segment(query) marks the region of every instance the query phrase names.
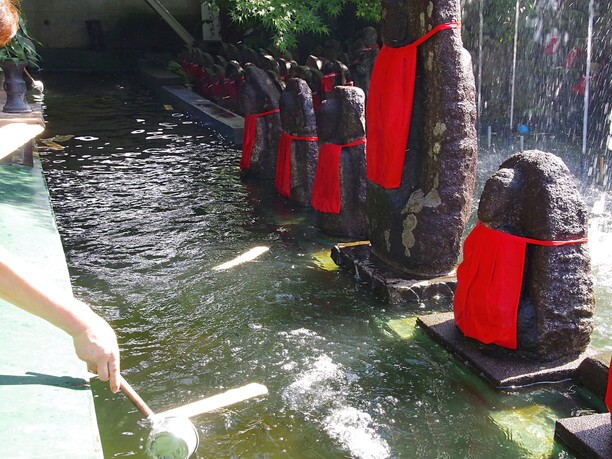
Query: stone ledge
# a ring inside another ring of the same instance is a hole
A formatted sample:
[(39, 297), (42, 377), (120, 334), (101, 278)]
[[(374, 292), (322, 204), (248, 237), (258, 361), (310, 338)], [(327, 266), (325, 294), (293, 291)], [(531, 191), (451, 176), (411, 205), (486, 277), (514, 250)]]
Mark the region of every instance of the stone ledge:
[(574, 453), (580, 458), (591, 459), (608, 459), (612, 458), (612, 418), (610, 413), (604, 413), (557, 420), (555, 426), (555, 439), (565, 444)]
[(196, 94), (188, 88), (183, 86), (162, 86), (160, 90), (162, 99), (167, 100), (176, 105), (206, 126), (209, 126), (237, 145), (241, 145), (243, 132), (244, 118), (217, 105), (209, 100), (202, 97)]
[(179, 75), (175, 73), (165, 69), (157, 67), (145, 67), (138, 70), (142, 79), (141, 81), (149, 88), (154, 90), (160, 88), (161, 86), (176, 85), (181, 85), (183, 81)]
[(556, 361), (543, 363), (529, 361), (521, 359), (501, 359), (485, 354), (478, 349), (463, 336), (454, 323), (454, 314), (450, 312), (419, 317), (416, 322), (426, 333), (450, 352), (476, 370), (480, 376), (496, 389), (525, 386), (531, 384), (562, 381), (574, 377), (580, 364), (587, 355), (583, 355), (569, 362), (560, 362)]
[(365, 282), (369, 283), (375, 291), (392, 304), (419, 303), (439, 302), (443, 301), (447, 303), (453, 299), (456, 282), (455, 275), (426, 279), (418, 279), (410, 278), (406, 274), (394, 269), (372, 255), (369, 241), (361, 241), (352, 243), (338, 244), (332, 249), (331, 256), (335, 263), (345, 270), (352, 271)]
[(204, 125), (210, 127), (237, 145), (242, 145), (244, 118), (200, 96), (187, 87), (176, 83), (176, 78), (171, 72), (161, 69), (145, 68), (140, 69), (142, 81), (158, 98), (167, 103), (174, 105), (180, 110), (185, 112)]
[[(92, 392), (89, 386), (89, 376), (85, 364), (76, 357), (71, 337), (55, 326), (19, 308), (0, 300), (0, 330), (2, 338), (2, 357), (0, 361), (0, 437), (0, 458), (27, 458), (102, 459), (103, 455)], [(71, 292), (70, 276), (39, 158), (34, 157), (34, 166), (0, 165), (0, 245), (17, 256), (49, 284), (62, 291)]]

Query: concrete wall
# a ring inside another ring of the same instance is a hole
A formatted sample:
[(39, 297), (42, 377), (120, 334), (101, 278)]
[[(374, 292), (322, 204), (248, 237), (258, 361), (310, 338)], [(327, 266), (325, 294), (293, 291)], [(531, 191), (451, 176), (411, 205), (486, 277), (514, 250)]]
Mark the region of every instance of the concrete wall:
[[(181, 46), (182, 42), (165, 22), (142, 0), (22, 0), (22, 7), (27, 19), (29, 31), (44, 47), (55, 48), (67, 48), (88, 49), (92, 44), (85, 20), (100, 20), (103, 41), (107, 49), (163, 49)], [(201, 38), (200, 15), (200, 0), (161, 0), (161, 2), (180, 23), (196, 38)]]

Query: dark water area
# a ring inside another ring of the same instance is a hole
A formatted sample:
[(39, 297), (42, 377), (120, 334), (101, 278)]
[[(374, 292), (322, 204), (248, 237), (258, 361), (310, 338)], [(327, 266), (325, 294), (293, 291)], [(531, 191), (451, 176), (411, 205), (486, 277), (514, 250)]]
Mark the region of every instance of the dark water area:
[[(327, 254), (337, 239), (326, 237), (315, 228), (312, 211), (291, 206), (267, 184), (241, 181), (238, 165), (240, 151), (212, 131), (154, 99), (130, 76), (46, 74), (46, 137), (54, 137), (65, 149), (40, 151), (76, 295), (88, 302), (115, 327), (121, 346), (123, 374), (155, 411), (162, 411), (251, 382), (267, 384), (270, 395), (192, 419), (200, 434), (199, 458), (459, 458), (573, 457), (553, 441), (554, 419), (604, 409), (580, 389), (568, 383), (538, 386), (525, 390), (495, 392), (413, 326), (416, 315), (451, 309), (449, 304), (390, 307), (347, 273), (335, 269)], [(92, 381), (105, 458), (142, 457), (149, 427), (123, 394), (112, 394), (103, 383)], [(594, 343), (599, 350), (611, 349), (609, 286), (605, 305), (598, 314)], [(221, 272), (213, 268), (259, 245), (271, 249), (255, 260)], [(403, 324), (403, 339), (390, 330)]]

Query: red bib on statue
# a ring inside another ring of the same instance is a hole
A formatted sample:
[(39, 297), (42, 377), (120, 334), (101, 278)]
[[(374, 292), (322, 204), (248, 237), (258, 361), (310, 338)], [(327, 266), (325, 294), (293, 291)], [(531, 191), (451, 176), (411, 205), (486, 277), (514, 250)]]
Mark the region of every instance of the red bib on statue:
[(281, 112), (279, 109), (274, 109), (266, 112), (255, 114), (246, 114), (245, 119), (243, 133), (242, 152), (240, 164), (240, 168), (244, 170), (249, 169), (250, 167), (252, 152), (255, 142), (257, 131), (257, 120), (261, 117)]
[(387, 189), (398, 188), (401, 184), (403, 169), (411, 122), (416, 77), (417, 47), (442, 30), (460, 28), (460, 22), (451, 22), (438, 25), (413, 43), (399, 48), (383, 46), (376, 59), (372, 72), (366, 106), (366, 121), (368, 141), (367, 162), (367, 179)]
[(291, 145), (294, 140), (303, 141), (318, 141), (318, 137), (312, 136), (294, 136), (282, 131), (279, 140), (277, 154), (277, 159), (275, 175), (275, 186), (278, 192), (283, 196), (290, 197), (291, 191)]
[(341, 207), (341, 173), (340, 175), (342, 149), (346, 147), (354, 147), (365, 143), (366, 139), (360, 139), (343, 145), (333, 144), (324, 144), (320, 147), (313, 185), (311, 204), (314, 209), (326, 213), (340, 213)]
[(476, 339), (486, 344), (493, 344), (512, 349), (517, 349), (517, 321), (519, 301), (522, 287), (527, 244), (546, 246), (558, 246), (586, 242), (586, 238), (567, 241), (545, 241), (516, 236), (486, 227), (479, 222), (466, 239), (464, 244), (463, 259), (457, 270), (457, 284), (453, 306), (456, 324), (465, 336)]
[(605, 401), (608, 411), (612, 413), (612, 358), (610, 362), (610, 367), (608, 377), (608, 383)]

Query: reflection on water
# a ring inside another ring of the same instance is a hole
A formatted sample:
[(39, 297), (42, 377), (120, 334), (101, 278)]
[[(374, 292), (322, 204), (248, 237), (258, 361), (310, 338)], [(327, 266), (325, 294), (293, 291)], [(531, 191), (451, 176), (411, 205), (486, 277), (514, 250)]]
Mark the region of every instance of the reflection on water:
[[(238, 166), (239, 151), (212, 132), (197, 126), (180, 113), (168, 111), (128, 80), (71, 76), (69, 87), (49, 74), (47, 99), (48, 135), (75, 135), (64, 142), (65, 150), (43, 153), (43, 160), (76, 294), (93, 304), (114, 326), (121, 342), (123, 373), (154, 410), (164, 410), (250, 382), (262, 382), (271, 390), (267, 397), (192, 419), (201, 434), (197, 457), (248, 458), (330, 458), (469, 457), (473, 458), (572, 457), (552, 441), (554, 418), (596, 409), (574, 387), (564, 384), (521, 392), (495, 393), (416, 329), (401, 339), (387, 325), (422, 312), (422, 308), (390, 308), (344, 272), (329, 269), (322, 255), (335, 242), (315, 230), (310, 210), (294, 208), (266, 187), (240, 181)], [(93, 382), (105, 457), (141, 457), (149, 428), (122, 394), (112, 395), (103, 384)], [(600, 303), (595, 344), (600, 348), (610, 347), (609, 283), (606, 303)], [(222, 271), (214, 268), (258, 246), (271, 248), (253, 260)], [(500, 160), (483, 156), (483, 168), (495, 169)], [(516, 422), (517, 414), (530, 421)]]

